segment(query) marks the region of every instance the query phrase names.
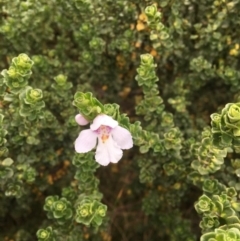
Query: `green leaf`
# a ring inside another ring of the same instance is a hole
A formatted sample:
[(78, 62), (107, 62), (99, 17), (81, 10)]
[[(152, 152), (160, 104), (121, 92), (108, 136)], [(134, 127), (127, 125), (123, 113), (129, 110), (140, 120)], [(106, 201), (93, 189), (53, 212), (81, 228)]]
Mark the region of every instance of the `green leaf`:
[(11, 166), (12, 165), (14, 161), (10, 158), (7, 158), (3, 160), (2, 163), (3, 166)]
[(238, 202), (231, 202), (231, 204), (232, 206), (235, 211), (240, 212), (240, 203)]
[(215, 233), (213, 232), (209, 232), (204, 234), (201, 236), (201, 237), (200, 241), (217, 241), (217, 239), (215, 239)]

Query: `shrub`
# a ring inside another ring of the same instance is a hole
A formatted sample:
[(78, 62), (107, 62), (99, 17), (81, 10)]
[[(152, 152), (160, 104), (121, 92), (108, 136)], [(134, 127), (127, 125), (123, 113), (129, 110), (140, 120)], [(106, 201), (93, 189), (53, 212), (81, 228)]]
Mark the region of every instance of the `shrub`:
[(239, 0), (196, 1), (192, 0), (177, 1), (117, 0), (113, 1), (83, 0), (37, 0), (0, 1), (1, 12), (0, 35), (1, 39), (0, 116), (0, 240), (32, 241), (119, 240), (201, 240), (201, 241), (240, 240), (239, 201), (240, 147), (239, 46)]

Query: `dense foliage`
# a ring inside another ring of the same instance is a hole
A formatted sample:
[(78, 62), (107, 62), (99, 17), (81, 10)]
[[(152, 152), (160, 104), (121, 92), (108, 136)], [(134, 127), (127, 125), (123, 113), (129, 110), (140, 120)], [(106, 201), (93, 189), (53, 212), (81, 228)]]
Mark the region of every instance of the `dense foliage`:
[[(240, 52), (239, 46), (240, 0), (160, 0), (155, 2), (144, 0), (13, 0), (0, 0), (1, 11), (0, 34), (0, 71), (0, 241), (79, 241), (84, 240), (123, 241), (134, 240), (207, 241), (240, 240), (240, 205), (238, 192), (240, 188), (240, 73), (238, 69)], [(75, 122), (75, 116), (80, 113), (91, 125), (101, 115), (113, 119), (126, 133), (130, 132), (135, 146), (125, 151), (119, 163), (102, 166), (95, 160), (95, 150), (81, 153), (75, 151), (74, 142), (81, 131), (90, 129)]]

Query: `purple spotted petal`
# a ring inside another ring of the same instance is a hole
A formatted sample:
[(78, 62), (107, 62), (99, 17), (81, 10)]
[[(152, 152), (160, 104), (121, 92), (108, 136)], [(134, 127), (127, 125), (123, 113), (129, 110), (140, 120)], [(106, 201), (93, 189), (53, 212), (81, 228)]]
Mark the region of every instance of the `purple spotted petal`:
[(131, 133), (126, 129), (122, 127), (118, 126), (111, 131), (112, 138), (113, 136), (114, 141), (116, 141), (117, 145), (120, 146), (121, 149), (129, 149), (133, 146), (133, 142)]
[(75, 148), (76, 152), (81, 153), (85, 153), (91, 150), (96, 146), (97, 138), (97, 134), (89, 129), (81, 131), (78, 137), (75, 142)]
[(101, 165), (106, 166), (111, 162), (113, 163), (117, 163), (122, 157), (123, 153), (119, 146), (115, 143), (111, 137), (109, 137), (109, 139), (103, 143), (101, 140), (98, 140), (98, 146), (97, 146), (95, 158), (97, 162)]
[(98, 115), (93, 121), (93, 124), (90, 125), (90, 129), (94, 131), (98, 129), (101, 125), (104, 125), (109, 127), (114, 128), (118, 125), (118, 122), (113, 119), (113, 118), (109, 116), (104, 114), (102, 114)]
[(83, 126), (88, 124), (90, 122), (84, 118), (81, 114), (77, 114), (75, 117), (75, 121), (80, 125)]

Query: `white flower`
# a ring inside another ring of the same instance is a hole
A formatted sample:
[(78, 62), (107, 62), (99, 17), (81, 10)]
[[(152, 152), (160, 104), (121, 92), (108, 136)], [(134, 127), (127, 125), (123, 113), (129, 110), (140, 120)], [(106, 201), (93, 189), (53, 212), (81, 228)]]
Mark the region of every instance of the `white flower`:
[[(128, 130), (124, 128), (119, 126), (117, 121), (116, 121), (111, 117), (104, 114), (100, 114), (94, 119), (92, 124), (90, 125), (90, 129), (85, 130), (81, 131), (78, 137), (75, 142), (75, 148), (76, 152), (81, 153), (85, 153), (93, 149), (97, 145), (95, 157), (96, 161), (100, 164), (104, 166), (108, 165), (110, 162), (117, 163), (121, 158), (123, 154), (122, 149), (129, 149), (133, 146), (133, 142), (131, 134)], [(76, 122), (80, 125), (86, 125), (88, 122), (82, 115), (78, 114), (75, 118)]]

